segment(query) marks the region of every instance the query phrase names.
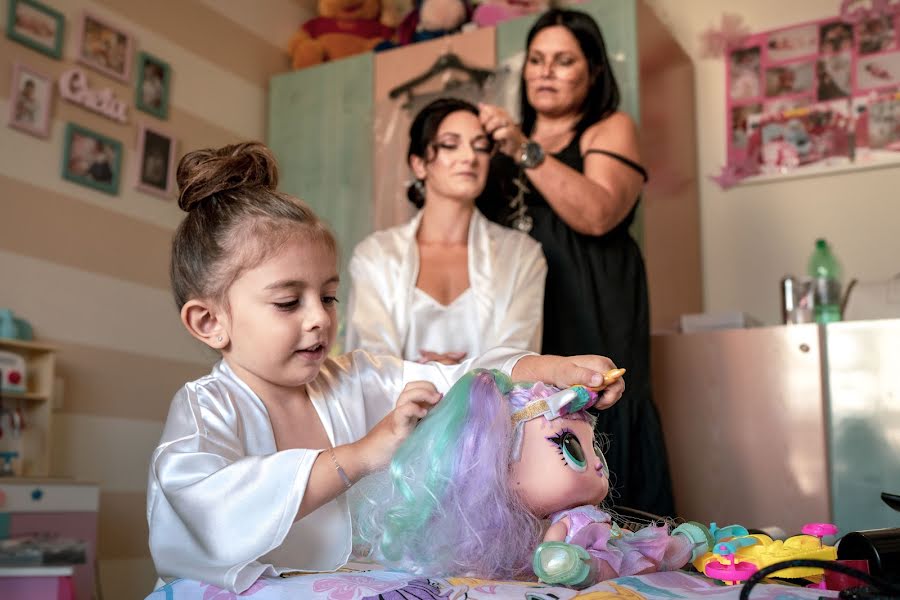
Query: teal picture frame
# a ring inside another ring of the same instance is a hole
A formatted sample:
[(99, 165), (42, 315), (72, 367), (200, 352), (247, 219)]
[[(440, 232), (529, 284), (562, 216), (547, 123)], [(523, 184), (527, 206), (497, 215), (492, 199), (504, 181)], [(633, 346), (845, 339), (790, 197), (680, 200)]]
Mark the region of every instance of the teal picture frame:
[(65, 26), (65, 18), (63, 14), (35, 0), (9, 0), (6, 31), (6, 37), (32, 49), (58, 60), (62, 57), (63, 38)]
[(146, 52), (140, 52), (137, 61), (137, 72), (135, 92), (135, 105), (140, 110), (163, 120), (168, 118), (171, 69), (169, 64)]
[(117, 195), (121, 178), (123, 146), (121, 142), (71, 122), (66, 125), (62, 163), (62, 177), (69, 181), (98, 190), (111, 195)]

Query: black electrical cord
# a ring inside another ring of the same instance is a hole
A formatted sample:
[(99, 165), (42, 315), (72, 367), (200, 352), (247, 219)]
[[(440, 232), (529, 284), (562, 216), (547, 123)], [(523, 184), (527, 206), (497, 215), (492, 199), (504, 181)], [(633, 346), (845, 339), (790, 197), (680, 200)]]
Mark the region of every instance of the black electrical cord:
[(744, 583), (740, 595), (740, 600), (748, 600), (752, 588), (766, 577), (780, 570), (795, 567), (811, 567), (840, 573), (856, 578), (875, 588), (850, 588), (841, 592), (840, 597), (852, 600), (900, 600), (900, 587), (885, 580), (840, 563), (813, 559), (795, 559), (776, 563), (759, 570), (755, 573)]

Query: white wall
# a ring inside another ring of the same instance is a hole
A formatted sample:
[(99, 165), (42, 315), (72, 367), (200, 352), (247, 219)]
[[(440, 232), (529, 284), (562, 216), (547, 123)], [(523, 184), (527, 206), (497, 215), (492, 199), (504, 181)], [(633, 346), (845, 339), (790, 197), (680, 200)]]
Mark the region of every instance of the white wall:
[(816, 237), (825, 237), (831, 242), (847, 276), (864, 280), (884, 279), (900, 271), (900, 171), (897, 167), (741, 186), (724, 191), (706, 176), (718, 173), (726, 158), (726, 111), (724, 93), (725, 69), (724, 59), (700, 59), (702, 31), (720, 24), (722, 13), (740, 14), (752, 33), (838, 15), (840, 0), (646, 0), (693, 60), (696, 73), (701, 212), (704, 301), (706, 311), (743, 310), (771, 325), (780, 321), (778, 283), (785, 273), (802, 274)]

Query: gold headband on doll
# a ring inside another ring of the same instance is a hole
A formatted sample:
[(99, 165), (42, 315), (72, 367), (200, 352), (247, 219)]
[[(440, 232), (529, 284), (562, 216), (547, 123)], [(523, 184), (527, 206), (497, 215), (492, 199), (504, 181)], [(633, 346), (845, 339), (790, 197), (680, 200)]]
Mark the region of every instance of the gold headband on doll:
[[(553, 420), (561, 416), (581, 411), (591, 407), (598, 400), (600, 387), (594, 388), (578, 385), (558, 392), (548, 397), (529, 402), (526, 406), (511, 415), (513, 425), (517, 426), (522, 422), (530, 420), (542, 415), (548, 420)], [(617, 380), (625, 373), (625, 369), (614, 369), (604, 374), (604, 387)]]
[(517, 426), (521, 423), (538, 417), (543, 416), (549, 421), (565, 415), (577, 412), (590, 407), (594, 404), (599, 396), (583, 386), (574, 386), (574, 387), (562, 390), (546, 398), (531, 401), (526, 406), (512, 414), (511, 418), (513, 425)]

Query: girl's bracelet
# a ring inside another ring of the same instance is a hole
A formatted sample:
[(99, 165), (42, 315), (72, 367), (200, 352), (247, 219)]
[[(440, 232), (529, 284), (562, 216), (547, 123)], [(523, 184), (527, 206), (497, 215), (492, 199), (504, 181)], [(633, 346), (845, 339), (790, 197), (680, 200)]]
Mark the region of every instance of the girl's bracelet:
[(333, 448), (328, 448), (328, 452), (335, 467), (345, 486), (348, 490), (352, 487), (353, 483), (344, 470), (338, 462), (335, 455)]

